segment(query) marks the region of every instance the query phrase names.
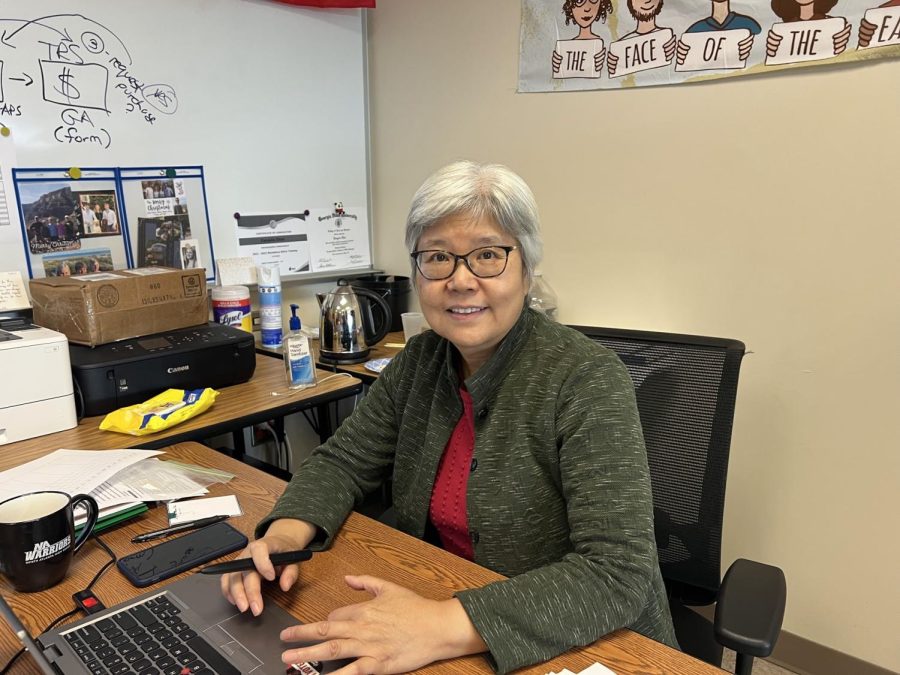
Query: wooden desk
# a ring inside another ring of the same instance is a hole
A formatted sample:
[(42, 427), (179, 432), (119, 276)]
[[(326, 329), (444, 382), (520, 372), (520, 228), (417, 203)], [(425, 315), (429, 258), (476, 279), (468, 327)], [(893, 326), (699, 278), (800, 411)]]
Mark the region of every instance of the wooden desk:
[[(365, 361), (357, 364), (338, 365), (326, 364), (319, 361), (319, 340), (315, 339), (310, 342), (319, 370), (350, 374), (360, 379), (367, 384), (371, 384), (378, 378), (378, 374), (364, 368)], [(393, 357), (402, 349), (405, 343), (404, 332), (389, 332), (386, 337), (372, 348), (366, 361), (376, 359)], [(256, 343), (257, 354), (264, 354), (282, 358), (281, 348), (263, 347), (260, 343)], [(387, 344), (400, 345), (396, 347), (386, 347)]]
[[(287, 595), (271, 584), (267, 587), (268, 596), (303, 621), (323, 620), (336, 607), (364, 600), (369, 595), (350, 590), (342, 580), (345, 574), (370, 574), (394, 581), (432, 599), (450, 598), (455, 591), (503, 578), (495, 573), (356, 513), (350, 515), (330, 550), (314, 556), (310, 562), (303, 563), (300, 583)], [(540, 675), (566, 667), (577, 672), (598, 660), (620, 675), (657, 673), (693, 675), (710, 675), (725, 672), (623, 628), (586, 648), (573, 650), (553, 660), (518, 672), (530, 675)], [(220, 468), (237, 475), (229, 484), (212, 486), (211, 495), (236, 494), (246, 514), (229, 522), (250, 536), (256, 523), (266, 514), (285, 485), (282, 481), (192, 442), (171, 446), (161, 458)], [(33, 594), (19, 594), (0, 576), (0, 590), (31, 632), (37, 634), (53, 619), (72, 608), (71, 594), (83, 588), (108, 557), (96, 543), (89, 542), (76, 557), (66, 579), (53, 589)], [(165, 525), (164, 509), (154, 508), (140, 518), (100, 535), (119, 557), (143, 547), (129, 542), (133, 535)], [(136, 590), (115, 568), (109, 569), (95, 585), (94, 592), (109, 606), (161, 585)], [(492, 673), (483, 656), (472, 656), (439, 663), (418, 671), (432, 675), (447, 674)], [(0, 620), (0, 665), (5, 664), (19, 646), (10, 629)], [(39, 672), (28, 656), (22, 656), (12, 673)], [(10, 468), (24, 460), (0, 453), (0, 469)]]
[[(103, 416), (84, 418), (76, 428), (0, 446), (0, 456), (16, 457), (19, 463), (31, 460), (58, 448), (76, 449), (157, 448), (188, 440), (200, 440), (225, 433), (238, 431), (253, 424), (266, 421), (302, 410), (320, 407), (320, 434), (325, 441), (332, 431), (327, 403), (358, 393), (363, 388), (359, 380), (352, 378), (334, 378), (324, 381), (329, 373), (319, 372), (320, 384), (311, 389), (291, 390), (286, 387), (283, 361), (261, 355), (257, 360), (254, 375), (248, 382), (222, 388), (214, 405), (206, 412), (175, 427), (145, 436), (135, 436), (98, 429)], [(243, 444), (243, 434), (238, 440)]]

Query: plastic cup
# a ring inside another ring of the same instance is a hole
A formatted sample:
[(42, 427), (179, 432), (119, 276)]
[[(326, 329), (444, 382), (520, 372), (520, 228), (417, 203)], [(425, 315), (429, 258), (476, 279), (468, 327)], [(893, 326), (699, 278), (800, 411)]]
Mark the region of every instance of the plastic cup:
[(416, 335), (417, 335), (427, 328), (423, 313), (417, 312), (407, 312), (401, 314), (403, 328), (405, 341), (407, 343)]

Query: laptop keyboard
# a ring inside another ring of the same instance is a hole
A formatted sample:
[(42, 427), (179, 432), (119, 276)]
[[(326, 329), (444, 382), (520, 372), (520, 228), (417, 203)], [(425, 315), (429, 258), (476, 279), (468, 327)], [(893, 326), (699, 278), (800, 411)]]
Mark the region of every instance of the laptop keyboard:
[(209, 675), (216, 673), (223, 675), (239, 675), (240, 671), (232, 665), (210, 644), (189, 627), (179, 616), (181, 610), (163, 594), (65, 634), (64, 637), (93, 675), (122, 675), (135, 672), (140, 675)]

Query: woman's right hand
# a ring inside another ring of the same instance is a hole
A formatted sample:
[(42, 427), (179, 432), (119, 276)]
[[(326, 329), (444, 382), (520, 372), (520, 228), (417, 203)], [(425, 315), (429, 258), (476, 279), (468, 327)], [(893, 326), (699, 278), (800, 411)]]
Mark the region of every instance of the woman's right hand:
[(316, 530), (315, 526), (300, 520), (281, 519), (273, 522), (264, 537), (251, 542), (237, 558), (252, 558), (256, 570), (231, 573), (223, 575), (220, 582), (222, 592), (226, 599), (242, 612), (250, 610), (255, 617), (263, 611), (262, 579), (273, 581), (278, 577), (280, 586), (283, 591), (289, 590), (299, 577), (299, 564), (290, 564), (276, 569), (269, 558), (272, 553), (291, 551), (305, 548), (314, 537)]

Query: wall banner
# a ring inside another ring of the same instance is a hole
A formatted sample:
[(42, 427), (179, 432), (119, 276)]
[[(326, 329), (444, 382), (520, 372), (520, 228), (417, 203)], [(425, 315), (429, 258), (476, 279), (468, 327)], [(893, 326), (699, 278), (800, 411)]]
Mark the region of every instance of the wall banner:
[(900, 0), (739, 0), (715, 0), (705, 3), (687, 0), (522, 0), (519, 92), (567, 91), (672, 84), (770, 72), (791, 68), (900, 56)]

